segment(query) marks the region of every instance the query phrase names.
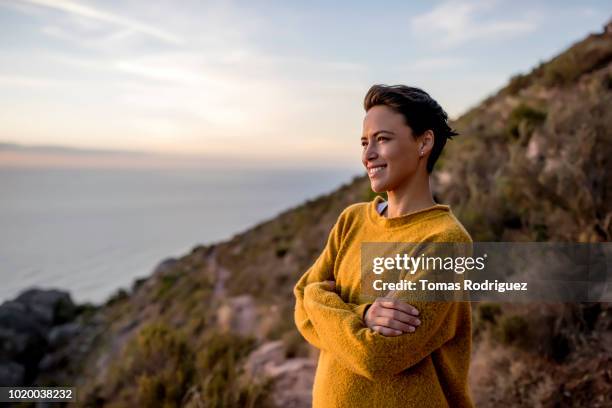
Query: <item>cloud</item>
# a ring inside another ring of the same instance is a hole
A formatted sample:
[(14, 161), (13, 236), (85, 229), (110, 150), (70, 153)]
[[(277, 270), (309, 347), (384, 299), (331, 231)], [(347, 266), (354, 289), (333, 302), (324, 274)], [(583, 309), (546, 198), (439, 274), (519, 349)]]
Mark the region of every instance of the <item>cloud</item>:
[(87, 35), (82, 35), (82, 31), (75, 35), (74, 31), (58, 25), (48, 24), (39, 29), (44, 35), (65, 41), (71, 42), (83, 48), (88, 49), (94, 48), (101, 51), (105, 51), (105, 53), (114, 53), (121, 49), (125, 49), (138, 40), (138, 33), (130, 28), (117, 28), (109, 30), (107, 34), (103, 34), (97, 33), (93, 36)]
[[(113, 24), (128, 30), (144, 34), (172, 44), (179, 45), (185, 43), (182, 38), (174, 34), (145, 23), (108, 12), (90, 6), (67, 0), (20, 0), (23, 2), (50, 8), (64, 12), (74, 16)], [(125, 32), (120, 35), (125, 35)]]
[(24, 152), (49, 153), (57, 153), (78, 155), (83, 154), (99, 155), (106, 154), (114, 154), (118, 155), (122, 154), (126, 155), (142, 155), (147, 154), (146, 152), (114, 149), (86, 148), (81, 148), (72, 146), (52, 145), (28, 145), (11, 142), (0, 142), (0, 151), (15, 151)]
[(52, 86), (57, 86), (61, 84), (60, 82), (50, 79), (46, 78), (29, 76), (21, 75), (8, 75), (0, 74), (0, 87), (21, 87), (36, 88)]
[[(216, 128), (239, 129), (248, 123), (265, 123), (266, 119), (277, 125), (282, 117), (304, 115), (307, 110), (323, 104), (336, 94), (336, 99), (346, 90), (354, 89), (355, 81), (364, 70), (362, 66), (348, 62), (329, 60), (318, 61), (306, 58), (273, 56), (237, 48), (236, 52), (227, 51), (232, 58), (224, 59), (222, 54), (199, 54), (189, 51), (154, 53), (144, 56), (117, 59), (110, 65), (113, 69), (129, 76), (122, 91), (121, 101), (132, 108), (145, 111), (152, 114), (164, 114), (181, 115), (183, 121), (188, 120), (187, 116)], [(323, 96), (316, 94), (323, 90), (331, 94)], [(249, 127), (249, 133), (258, 131)]]
[(437, 41), (437, 45), (443, 48), (459, 45), (475, 39), (493, 39), (526, 33), (534, 31), (536, 27), (535, 22), (523, 19), (506, 19), (492, 18), (486, 15), (498, 2), (469, 2), (449, 1), (439, 5), (426, 13), (413, 17), (411, 21), (411, 29), (417, 36), (426, 34)]
[(405, 70), (419, 72), (427, 72), (435, 70), (445, 70), (453, 68), (466, 66), (468, 63), (468, 59), (457, 57), (423, 57), (410, 62), (409, 64), (401, 66), (401, 70)]

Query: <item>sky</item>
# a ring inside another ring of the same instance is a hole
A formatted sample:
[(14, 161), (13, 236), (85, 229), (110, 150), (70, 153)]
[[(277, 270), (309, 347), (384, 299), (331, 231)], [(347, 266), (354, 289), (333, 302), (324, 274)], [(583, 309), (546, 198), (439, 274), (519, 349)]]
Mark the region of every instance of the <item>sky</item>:
[[(308, 1), (136, 1), (0, 0), (0, 143), (0, 166), (37, 165), (139, 165), (150, 160), (178, 165), (189, 163), (222, 165), (228, 161), (269, 166), (279, 165), (322, 166), (359, 166), (363, 97), (372, 83), (405, 84), (424, 88), (454, 119), (503, 86), (512, 75), (527, 72), (593, 32), (599, 32), (611, 15), (610, 1), (426, 1), (416, 2)], [(116, 151), (149, 152), (148, 160), (133, 159)], [(90, 153), (98, 149), (111, 152), (97, 155)]]

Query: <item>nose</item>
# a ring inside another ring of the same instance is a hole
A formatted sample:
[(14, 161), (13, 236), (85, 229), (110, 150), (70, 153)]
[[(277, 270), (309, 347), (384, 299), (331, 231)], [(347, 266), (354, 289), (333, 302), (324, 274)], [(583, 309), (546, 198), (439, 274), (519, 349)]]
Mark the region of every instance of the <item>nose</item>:
[(364, 157), (369, 161), (373, 160), (377, 158), (377, 154), (376, 150), (375, 145), (374, 143), (368, 143), (368, 144), (364, 152)]

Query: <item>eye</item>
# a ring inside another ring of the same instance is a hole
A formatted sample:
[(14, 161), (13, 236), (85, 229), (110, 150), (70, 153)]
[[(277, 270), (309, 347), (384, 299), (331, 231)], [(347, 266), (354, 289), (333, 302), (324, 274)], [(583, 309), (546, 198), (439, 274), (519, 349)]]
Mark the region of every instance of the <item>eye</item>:
[(380, 136), (376, 139), (380, 142), (382, 140), (389, 140), (388, 138), (383, 136)]
[(365, 147), (367, 145), (367, 141), (363, 140), (361, 142), (361, 146)]

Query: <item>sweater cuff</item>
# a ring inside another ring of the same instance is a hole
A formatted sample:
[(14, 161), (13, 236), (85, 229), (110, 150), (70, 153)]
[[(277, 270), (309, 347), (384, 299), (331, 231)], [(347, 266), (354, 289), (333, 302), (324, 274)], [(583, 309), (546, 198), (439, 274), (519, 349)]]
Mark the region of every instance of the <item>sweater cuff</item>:
[(354, 312), (359, 315), (363, 322), (365, 323), (365, 315), (370, 305), (371, 307), (372, 303), (364, 303), (366, 304), (362, 304), (355, 307), (353, 309)]

